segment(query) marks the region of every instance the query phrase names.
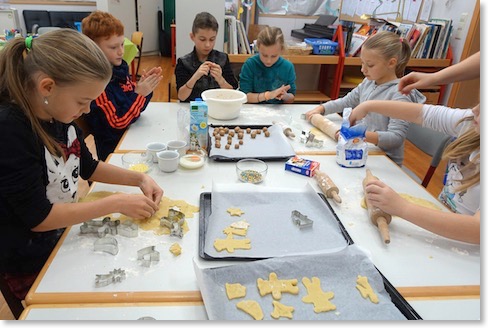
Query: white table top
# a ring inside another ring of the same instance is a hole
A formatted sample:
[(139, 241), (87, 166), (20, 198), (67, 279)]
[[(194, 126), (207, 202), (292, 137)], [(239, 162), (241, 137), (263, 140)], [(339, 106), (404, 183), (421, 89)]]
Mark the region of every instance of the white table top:
[[(115, 256), (95, 253), (86, 238), (78, 235), (79, 227), (75, 226), (70, 230), (57, 252), (53, 253), (51, 261), (46, 266), (26, 299), (27, 304), (47, 303), (53, 294), (61, 296), (64, 303), (79, 302), (81, 298), (86, 302), (99, 302), (101, 297), (110, 302), (123, 302), (127, 300), (152, 301), (158, 302), (176, 300), (193, 301), (199, 290), (193, 267), (193, 258), (200, 266), (214, 266), (220, 263), (201, 260), (198, 256), (198, 214), (187, 219), (190, 231), (181, 240), (166, 235), (156, 236), (148, 232), (135, 239), (118, 237), (120, 252)], [(480, 285), (480, 247), (450, 240), (433, 234), (396, 217), (390, 225), (391, 243), (387, 246), (381, 241), (377, 228), (370, 223), (366, 210), (359, 206), (362, 195), (362, 180), (365, 175), (365, 168), (342, 168), (335, 163), (335, 156), (302, 156), (321, 162), (321, 170), (327, 173), (339, 188), (342, 204), (338, 206), (331, 202), (332, 206), (355, 243), (371, 253), (372, 261), (391, 283), (401, 292), (410, 288), (416, 289), (414, 293), (408, 293), (403, 296), (422, 296), (423, 290), (429, 295), (429, 288), (447, 289), (467, 286)], [(156, 166), (150, 173), (165, 191), (165, 196), (171, 199), (183, 199), (189, 203), (198, 206), (200, 193), (212, 191), (212, 183), (238, 183), (234, 163), (208, 161), (201, 169), (187, 170), (180, 168), (175, 173), (162, 173)], [(416, 183), (395, 164), (385, 156), (369, 156), (366, 167), (382, 180), (399, 192), (410, 194), (434, 202), (438, 202), (425, 189)], [(284, 187), (303, 186), (308, 183), (320, 191), (314, 179), (284, 170), (284, 162), (268, 162), (269, 167), (266, 179), (260, 186)], [(160, 263), (148, 268), (140, 267), (134, 259), (137, 246), (156, 244), (156, 250), (162, 250)], [(126, 268), (127, 277), (124, 281), (98, 289), (94, 287), (94, 276), (120, 267)], [(106, 185), (97, 183), (92, 191), (119, 191), (133, 193), (140, 192), (137, 188)], [(183, 246), (183, 254), (174, 259), (166, 250), (176, 240)], [(109, 162), (121, 166), (121, 154), (113, 154)]]
[(95, 304), (50, 304), (32, 305), (27, 307), (22, 314), (19, 320), (209, 320), (202, 302), (194, 302), (190, 303), (182, 302), (176, 303), (109, 303), (105, 304), (101, 303)]
[[(335, 154), (337, 142), (325, 136), (321, 139), (325, 142), (322, 147), (308, 147), (299, 141), (301, 131), (309, 131), (314, 127), (311, 123), (301, 118), (301, 114), (313, 109), (314, 105), (299, 104), (271, 105), (244, 104), (238, 118), (225, 121), (208, 118), (208, 123), (218, 126), (223, 125), (271, 125), (275, 121), (283, 123), (291, 127), (296, 136), (295, 140), (288, 140), (297, 154)], [(122, 138), (115, 150), (116, 153), (134, 150), (145, 150), (148, 143), (153, 142), (161, 142), (166, 143), (170, 140), (177, 139), (182, 139), (184, 134), (178, 125), (178, 111), (189, 112), (189, 103), (179, 103), (151, 102), (136, 122), (131, 125)], [(339, 126), (342, 124), (342, 118), (338, 113), (325, 116)], [(369, 143), (370, 153), (382, 153), (381, 149)]]
[(472, 299), (439, 299), (417, 300), (408, 300), (409, 303), (420, 316), (424, 320), (481, 320), (481, 303), (479, 298)]

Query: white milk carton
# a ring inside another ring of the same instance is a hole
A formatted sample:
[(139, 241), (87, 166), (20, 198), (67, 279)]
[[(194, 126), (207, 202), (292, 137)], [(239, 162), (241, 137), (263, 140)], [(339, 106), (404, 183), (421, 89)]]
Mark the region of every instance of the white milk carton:
[(207, 150), (208, 134), (208, 108), (207, 103), (199, 98), (194, 101), (190, 101), (190, 141), (190, 145), (194, 144), (198, 148), (202, 149)]

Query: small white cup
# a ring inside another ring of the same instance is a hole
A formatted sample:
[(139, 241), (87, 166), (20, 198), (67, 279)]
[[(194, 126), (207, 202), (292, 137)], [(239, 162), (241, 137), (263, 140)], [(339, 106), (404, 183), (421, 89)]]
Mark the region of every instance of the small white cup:
[(149, 155), (152, 159), (153, 163), (158, 163), (157, 153), (159, 152), (167, 149), (166, 145), (164, 143), (156, 142), (151, 142), (146, 145), (146, 150)]
[(180, 156), (182, 156), (186, 154), (187, 146), (187, 142), (182, 140), (172, 140), (167, 143), (167, 149), (170, 150), (175, 150), (179, 152)]
[(157, 153), (158, 165), (161, 171), (166, 172), (172, 172), (176, 171), (178, 167), (180, 154), (177, 151), (173, 150), (164, 150)]

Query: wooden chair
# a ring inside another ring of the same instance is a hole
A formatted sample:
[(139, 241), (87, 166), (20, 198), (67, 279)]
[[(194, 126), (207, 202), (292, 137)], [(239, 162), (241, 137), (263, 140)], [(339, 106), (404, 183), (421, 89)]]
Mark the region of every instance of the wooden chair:
[(15, 318), (16, 319), (18, 319), (22, 313), (24, 309), (24, 307), (21, 300), (18, 299), (15, 295), (10, 289), (7, 282), (4, 279), (2, 275), (0, 275), (0, 290), (10, 310)]
[[(131, 63), (132, 80), (135, 82), (139, 76), (138, 73), (140, 65), (141, 57), (142, 57), (143, 37), (143, 32), (137, 31), (133, 32), (131, 38), (131, 42), (135, 44), (138, 50), (138, 53), (134, 59)], [(137, 59), (137, 67), (135, 62)]]
[(178, 96), (178, 92), (176, 86), (176, 77), (174, 73), (169, 84), (169, 101), (172, 102), (179, 102)]

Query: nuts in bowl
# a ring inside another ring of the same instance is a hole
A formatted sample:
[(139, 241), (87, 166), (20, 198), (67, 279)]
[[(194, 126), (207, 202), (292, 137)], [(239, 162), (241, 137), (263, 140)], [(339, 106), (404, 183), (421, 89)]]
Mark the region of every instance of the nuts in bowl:
[(253, 184), (261, 183), (265, 179), (267, 172), (268, 167), (265, 162), (257, 159), (241, 159), (236, 164), (236, 172), (238, 177), (240, 181), (248, 183), (255, 183)]

